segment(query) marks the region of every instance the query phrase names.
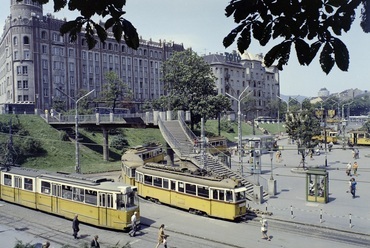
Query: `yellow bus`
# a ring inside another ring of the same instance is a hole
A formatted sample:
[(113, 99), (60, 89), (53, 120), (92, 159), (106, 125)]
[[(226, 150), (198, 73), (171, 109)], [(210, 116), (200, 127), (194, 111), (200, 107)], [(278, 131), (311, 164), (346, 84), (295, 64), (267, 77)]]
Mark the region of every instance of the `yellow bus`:
[(137, 211), (139, 220), (139, 200), (136, 192), (128, 185), (103, 178), (89, 178), (80, 174), (76, 174), (54, 173), (45, 171), (15, 167), (11, 167), (10, 170), (0, 170), (0, 199), (9, 202), (67, 218), (72, 219), (77, 213), (80, 221), (89, 224), (110, 229), (121, 230), (125, 230), (131, 228), (131, 216)]

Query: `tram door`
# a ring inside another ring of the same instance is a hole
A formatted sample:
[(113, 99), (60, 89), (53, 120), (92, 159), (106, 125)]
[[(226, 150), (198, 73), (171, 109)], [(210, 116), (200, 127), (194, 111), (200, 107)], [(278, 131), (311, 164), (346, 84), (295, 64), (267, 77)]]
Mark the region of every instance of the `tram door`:
[(59, 199), (61, 198), (62, 192), (62, 186), (59, 184), (52, 183), (52, 190), (51, 207), (51, 211), (54, 213), (59, 213)]
[(14, 202), (17, 203), (21, 203), (22, 201), (22, 196), (20, 194), (20, 190), (22, 187), (22, 178), (18, 176), (15, 176), (14, 179)]
[(108, 213), (108, 209), (111, 208), (113, 208), (113, 194), (111, 194), (103, 192), (99, 192), (99, 224), (103, 226), (107, 226), (110, 222), (110, 217)]

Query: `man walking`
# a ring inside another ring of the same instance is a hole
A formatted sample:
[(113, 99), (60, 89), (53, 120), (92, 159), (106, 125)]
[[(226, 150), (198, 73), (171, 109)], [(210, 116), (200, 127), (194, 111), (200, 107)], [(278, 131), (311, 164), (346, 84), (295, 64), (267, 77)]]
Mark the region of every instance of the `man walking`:
[(355, 197), (356, 192), (356, 188), (357, 182), (356, 183), (355, 178), (352, 178), (351, 189), (352, 198), (354, 199), (356, 196)]
[(135, 237), (135, 234), (137, 230), (137, 212), (133, 212), (135, 213), (131, 216), (131, 228), (132, 228), (129, 233), (130, 238), (131, 237)]
[(73, 235), (75, 239), (78, 239), (79, 225), (78, 214), (76, 214), (73, 220), (72, 226), (73, 230)]

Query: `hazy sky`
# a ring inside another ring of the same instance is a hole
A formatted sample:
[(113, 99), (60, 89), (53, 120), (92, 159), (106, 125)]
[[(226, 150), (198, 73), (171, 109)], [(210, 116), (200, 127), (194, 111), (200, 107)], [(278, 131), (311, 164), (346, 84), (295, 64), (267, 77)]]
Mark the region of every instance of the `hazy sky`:
[[(221, 41), (236, 25), (231, 18), (226, 18), (223, 12), (229, 1), (215, 0), (189, 0), (185, 1), (175, 0), (127, 0), (125, 18), (132, 22), (139, 34), (144, 39), (173, 41), (177, 43), (183, 43), (186, 48), (190, 47), (199, 54), (230, 52), (237, 49), (235, 44), (225, 50)], [(281, 94), (288, 95), (316, 96), (321, 87), (325, 87), (332, 93), (340, 92), (349, 88), (358, 88), (362, 90), (369, 90), (370, 80), (370, 34), (363, 33), (357, 20), (349, 32), (342, 37), (342, 41), (346, 44), (350, 54), (350, 66), (348, 72), (343, 72), (334, 67), (328, 76), (321, 70), (317, 57), (309, 67), (299, 65), (296, 58), (295, 49), (291, 54), (289, 63), (280, 74)], [(0, 10), (0, 26), (3, 27), (4, 20), (10, 14), (10, 0), (2, 0), (3, 6)], [(49, 4), (44, 7), (44, 14), (52, 13), (59, 18), (67, 17), (67, 19), (74, 16), (67, 10), (57, 13), (53, 13), (53, 6)], [(271, 46), (262, 47), (253, 39), (252, 44), (248, 51), (253, 54), (260, 53), (266, 54)]]

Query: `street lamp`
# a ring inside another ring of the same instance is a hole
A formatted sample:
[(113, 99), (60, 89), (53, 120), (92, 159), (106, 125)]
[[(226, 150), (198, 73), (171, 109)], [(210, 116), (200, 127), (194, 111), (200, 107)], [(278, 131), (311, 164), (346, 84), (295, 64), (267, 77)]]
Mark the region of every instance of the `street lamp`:
[(290, 98), (292, 99), (286, 100), (284, 99), (279, 96), (275, 96), (285, 102), (287, 105), (287, 112), (289, 112), (289, 105), (290, 101), (294, 100), (298, 100), (296, 99), (301, 95), (298, 95), (294, 98)]
[(272, 151), (271, 150), (269, 154), (270, 154), (271, 169), (271, 173), (270, 180), (274, 180), (273, 175), (273, 160), (274, 152)]
[(81, 173), (79, 157), (79, 151), (78, 134), (78, 102), (89, 95), (95, 91), (95, 89), (92, 90), (83, 96), (77, 99), (73, 98), (62, 91), (60, 89), (56, 88), (59, 92), (66, 96), (70, 99), (75, 103), (75, 169), (76, 173)]
[(225, 94), (238, 102), (238, 151), (239, 161), (240, 171), (243, 176), (242, 154), (242, 136), (241, 119), (241, 101), (247, 97), (247, 96), (252, 93), (252, 91), (247, 94), (247, 95), (243, 96), (243, 95), (249, 87), (248, 85), (240, 94), (237, 98), (227, 93), (225, 93)]

